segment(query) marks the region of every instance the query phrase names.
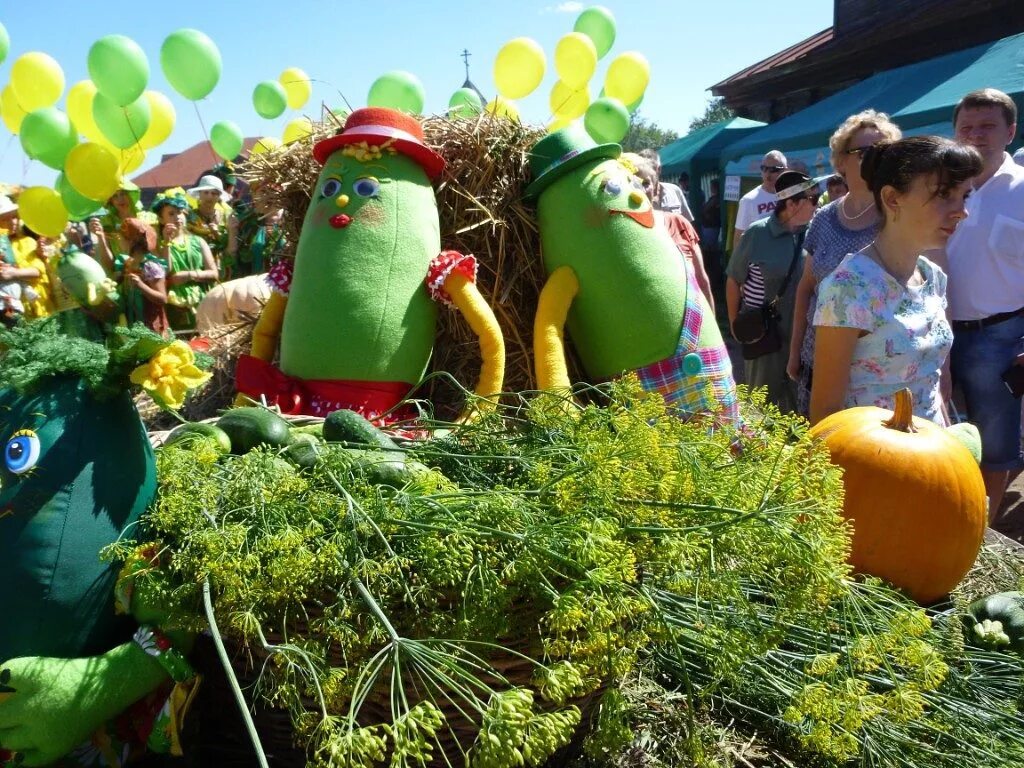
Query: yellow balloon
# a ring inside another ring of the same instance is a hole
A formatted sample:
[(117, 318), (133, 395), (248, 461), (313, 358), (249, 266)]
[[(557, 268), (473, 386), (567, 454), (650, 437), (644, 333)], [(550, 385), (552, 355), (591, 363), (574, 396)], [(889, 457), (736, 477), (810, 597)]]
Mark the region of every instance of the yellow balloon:
[(97, 142), (104, 138), (95, 121), (92, 114), (92, 104), (97, 91), (95, 84), (90, 80), (84, 80), (76, 83), (67, 92), (67, 113), (77, 131), (89, 141)]
[(93, 200), (107, 200), (120, 186), (122, 175), (120, 171), (120, 158), (109, 149), (95, 142), (87, 142), (75, 146), (68, 155), (65, 164), (64, 172), (69, 183), (82, 195)]
[(29, 112), (55, 104), (63, 92), (65, 84), (64, 74), (59, 64), (49, 55), (39, 52), (32, 52), (21, 55), (14, 63), (11, 72), (11, 83), (18, 101), (22, 108)]
[(547, 125), (547, 133), (553, 133), (568, 126), (572, 121), (572, 120), (561, 118), (556, 118)]
[(63, 233), (68, 223), (68, 213), (58, 192), (48, 187), (31, 187), (22, 191), (18, 199), (19, 213), (20, 217), (29, 228), (41, 235), (52, 238), (57, 237)]
[(553, 87), (549, 99), (549, 103), (552, 114), (557, 118), (569, 121), (583, 116), (590, 103), (590, 97), (586, 87), (574, 89), (562, 81), (558, 81)]
[(119, 170), (122, 175), (131, 173), (138, 169), (145, 162), (146, 154), (141, 144), (138, 144), (127, 149), (119, 150), (118, 154), (119, 164)]
[(487, 103), (485, 108), (486, 112), (496, 117), (503, 118), (516, 121), (520, 120), (520, 114), (518, 106), (512, 101), (499, 96)]
[(581, 88), (587, 84), (595, 71), (598, 59), (596, 47), (590, 37), (578, 32), (572, 32), (563, 36), (559, 41), (555, 50), (555, 66), (561, 81), (573, 88)]
[(642, 96), (649, 82), (650, 76), (650, 66), (646, 58), (638, 52), (633, 51), (620, 54), (611, 63), (607, 72), (604, 87), (606, 96), (617, 99), (624, 104), (631, 104)]
[(27, 113), (18, 102), (17, 98), (11, 85), (7, 85), (0, 94), (0, 115), (5, 125), (12, 134), (18, 134), (23, 120)]
[(150, 124), (146, 132), (139, 140), (139, 146), (143, 149), (151, 149), (163, 143), (171, 134), (174, 128), (176, 120), (176, 113), (173, 105), (165, 94), (155, 91), (146, 90), (143, 95), (149, 104), (151, 115)]
[(530, 38), (522, 37), (511, 40), (500, 49), (494, 63), (494, 80), (499, 94), (507, 99), (516, 99), (524, 97), (537, 88), (543, 78), (546, 66), (546, 60), (543, 50), (539, 44)]
[(284, 70), (279, 77), (278, 81), (284, 89), (286, 94), (287, 106), (292, 109), (299, 109), (306, 104), (312, 93), (312, 86), (309, 76), (301, 69), (293, 67)]
[(282, 146), (282, 141), (274, 137), (263, 137), (257, 141), (250, 151), (250, 157), (272, 152), (276, 150)]
[(285, 126), (282, 137), (284, 144), (290, 144), (308, 136), (312, 133), (313, 128), (312, 123), (309, 119), (303, 117), (291, 121)]

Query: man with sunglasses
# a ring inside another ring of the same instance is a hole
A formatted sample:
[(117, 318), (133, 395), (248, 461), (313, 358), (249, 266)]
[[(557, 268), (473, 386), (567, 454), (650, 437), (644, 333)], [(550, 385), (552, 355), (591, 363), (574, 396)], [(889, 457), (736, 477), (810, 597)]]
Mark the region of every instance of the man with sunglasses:
[(780, 150), (770, 150), (762, 159), (760, 167), (762, 181), (760, 185), (746, 194), (740, 199), (732, 243), (734, 249), (738, 245), (740, 238), (753, 222), (771, 214), (775, 209), (777, 201), (775, 187), (776, 179), (787, 168), (787, 159)]

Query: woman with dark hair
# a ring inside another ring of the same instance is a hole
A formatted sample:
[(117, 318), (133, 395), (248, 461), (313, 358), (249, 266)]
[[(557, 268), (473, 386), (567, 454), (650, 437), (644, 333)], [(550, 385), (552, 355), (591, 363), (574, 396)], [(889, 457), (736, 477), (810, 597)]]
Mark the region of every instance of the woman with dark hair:
[(735, 321), (742, 305), (745, 310), (769, 306), (777, 319), (780, 336), (779, 349), (750, 359), (750, 347), (745, 347), (745, 383), (752, 388), (767, 387), (767, 399), (785, 413), (796, 409), (795, 386), (786, 373), (794, 312), (794, 300), (803, 262), (802, 246), (805, 229), (815, 212), (817, 197), (817, 183), (799, 171), (783, 171), (775, 181), (777, 204), (772, 214), (751, 224), (744, 232), (728, 264), (726, 286), (728, 315), (734, 338), (742, 342), (736, 332)]
[(836, 270), (820, 283), (814, 325), (816, 332), (810, 414), (812, 424), (841, 409), (867, 404), (892, 409), (894, 392), (906, 387), (912, 391), (915, 415), (943, 424), (948, 422), (940, 393), (940, 371), (952, 345), (952, 332), (946, 317), (946, 275), (921, 253), (943, 247), (967, 213), (964, 204), (971, 190), (970, 181), (982, 170), (982, 159), (976, 150), (939, 137), (922, 136), (878, 143), (863, 153), (861, 171), (881, 218), (881, 228), (872, 243), (845, 258)]

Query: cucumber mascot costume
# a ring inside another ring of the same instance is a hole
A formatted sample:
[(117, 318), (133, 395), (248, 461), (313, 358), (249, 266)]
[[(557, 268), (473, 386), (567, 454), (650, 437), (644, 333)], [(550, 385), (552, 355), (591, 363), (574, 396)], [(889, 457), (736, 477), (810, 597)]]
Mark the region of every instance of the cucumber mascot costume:
[(534, 330), (534, 347), (539, 388), (566, 391), (570, 386), (565, 359), (563, 331), (566, 324), (587, 375), (597, 382), (635, 371), (644, 389), (662, 394), (668, 405), (684, 417), (712, 413), (725, 424), (738, 420), (736, 394), (730, 361), (714, 316), (666, 230), (656, 225), (654, 211), (632, 169), (618, 160), (621, 150), (618, 144), (596, 144), (579, 124), (573, 124), (541, 139), (532, 149), (529, 160), (533, 181), (526, 190), (526, 199), (536, 201), (544, 264), (548, 277), (540, 296)]
[[(282, 412), (324, 416), (338, 409), (351, 409), (370, 419), (391, 422), (413, 414), (392, 411), (409, 393), (426, 370), (436, 333), (438, 301), (456, 306), (479, 337), (483, 361), (476, 392), (482, 397), (500, 393), (504, 371), (504, 344), (496, 319), (475, 285), (476, 259), (450, 251), (441, 253), (437, 204), (431, 184), (443, 172), (444, 160), (424, 143), (422, 129), (416, 118), (386, 108), (364, 108), (351, 112), (341, 133), (315, 144), (314, 157), (323, 166), (302, 227), (294, 262), (280, 262), (268, 275), (276, 291), (263, 310), (255, 330), (251, 356), (241, 356), (235, 373), (239, 393), (280, 407)], [(271, 364), (279, 346), (280, 367)]]
[[(101, 558), (101, 550), (133, 532), (136, 521), (155, 496), (156, 482), (154, 456), (128, 390), (129, 377), (176, 401), (188, 386), (207, 378), (192, 365), (191, 351), (181, 342), (169, 342), (141, 328), (117, 331), (108, 345), (62, 335), (57, 320), (49, 318), (0, 335), (0, 447), (0, 581), (5, 616), (0, 624), (0, 764), (47, 765), (63, 757), (65, 766), (119, 765), (132, 752), (160, 742), (169, 749), (168, 730), (158, 721), (177, 679), (189, 686), (193, 677), (184, 658), (158, 628), (139, 626), (135, 616), (115, 614), (117, 567)], [(130, 614), (140, 606), (123, 590), (122, 613)]]

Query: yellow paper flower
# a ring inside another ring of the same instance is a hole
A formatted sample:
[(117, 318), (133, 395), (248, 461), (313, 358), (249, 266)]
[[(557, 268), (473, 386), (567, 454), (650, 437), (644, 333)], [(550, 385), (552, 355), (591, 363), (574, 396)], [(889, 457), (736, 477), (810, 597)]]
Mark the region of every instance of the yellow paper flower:
[(158, 353), (148, 362), (137, 367), (130, 376), (131, 382), (140, 386), (159, 403), (169, 408), (175, 409), (180, 408), (188, 391), (200, 386), (211, 378), (211, 374), (200, 370), (195, 365), (194, 353), (188, 345), (179, 340), (173, 342)]

